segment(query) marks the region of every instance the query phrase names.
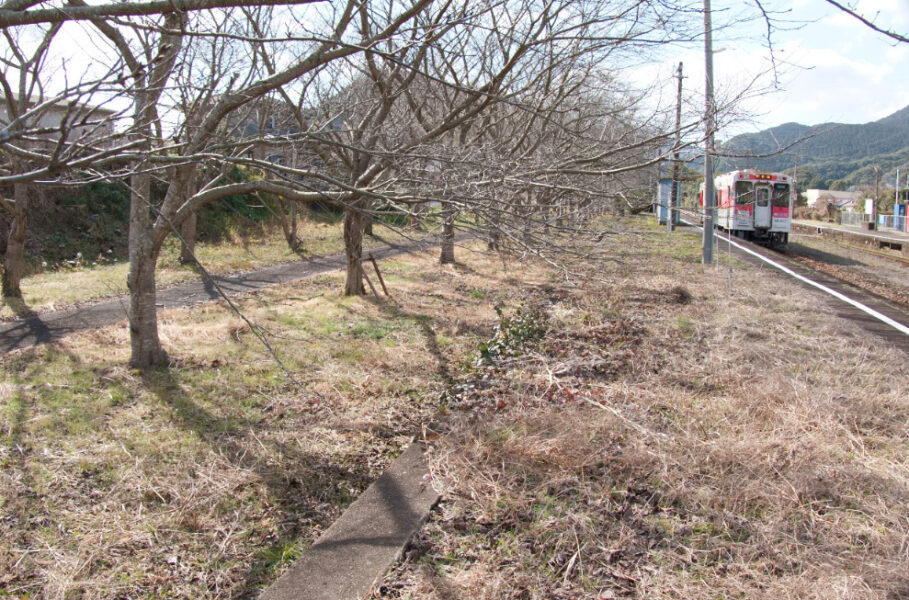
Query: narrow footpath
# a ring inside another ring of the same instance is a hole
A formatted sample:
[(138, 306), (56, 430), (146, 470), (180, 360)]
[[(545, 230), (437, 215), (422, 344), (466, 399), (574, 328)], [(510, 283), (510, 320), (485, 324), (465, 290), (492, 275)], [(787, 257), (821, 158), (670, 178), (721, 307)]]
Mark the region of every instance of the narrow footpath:
[[(48, 312), (0, 325), (0, 354), (54, 341), (76, 331), (107, 326), (127, 319), (127, 298), (119, 297), (93, 304), (65, 310)], [(229, 297), (254, 291), (268, 286), (285, 283), (344, 268), (346, 261), (345, 254), (313, 257), (296, 262), (281, 264), (231, 276), (213, 277), (218, 286)], [(210, 280), (201, 279), (157, 291), (157, 305), (159, 309), (170, 309), (218, 299), (220, 295)], [(423, 251), (437, 244), (438, 240), (434, 237), (403, 243), (387, 243), (382, 247), (369, 251), (377, 260), (405, 253)]]

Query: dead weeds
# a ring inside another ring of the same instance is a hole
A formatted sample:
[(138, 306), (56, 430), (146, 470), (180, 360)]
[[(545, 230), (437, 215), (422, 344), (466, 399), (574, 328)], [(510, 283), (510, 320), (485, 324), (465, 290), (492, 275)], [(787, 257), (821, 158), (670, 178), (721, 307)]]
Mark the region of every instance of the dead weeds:
[[(909, 518), (909, 393), (904, 372), (906, 361), (851, 324), (817, 310), (826, 300), (772, 273), (750, 268), (737, 271), (732, 291), (727, 290), (726, 273), (688, 264), (688, 252), (668, 252), (664, 238), (638, 244), (658, 255), (645, 262), (628, 261), (618, 239), (613, 252), (620, 262), (591, 265), (582, 278), (524, 298), (547, 332), (496, 361), (485, 361), (442, 396), (449, 414), (434, 445), (433, 467), (445, 498), (401, 564), (385, 580), (375, 597), (435, 599), (466, 598), (904, 598), (909, 590)], [(684, 293), (678, 289), (678, 272), (684, 272)], [(681, 234), (675, 244), (697, 243)]]
[(461, 266), (440, 268), (431, 254), (383, 263), (395, 302), (339, 298), (340, 275), (333, 274), (249, 294), (239, 304), (264, 332), (295, 378), (289, 381), (243, 322), (216, 302), (162, 314), (161, 334), (174, 359), (173, 367), (144, 377), (125, 368), (128, 337), (123, 326), (74, 334), (58, 343), (4, 356), (1, 389), (0, 499), (0, 590), (16, 598), (253, 598), (317, 537), (417, 433), (431, 438), (434, 482), (444, 490), (444, 502), (375, 595), (392, 598), (902, 598), (909, 594), (906, 506), (909, 502), (909, 391), (900, 370), (906, 363), (855, 326), (816, 309), (826, 301), (774, 274), (751, 268), (736, 271), (731, 292), (724, 273), (698, 266), (697, 240), (678, 233), (671, 238), (631, 220), (634, 245), (618, 235), (599, 239), (596, 251), (612, 260), (568, 265), (572, 278), (529, 263), (504, 263), (483, 253), (461, 253)]

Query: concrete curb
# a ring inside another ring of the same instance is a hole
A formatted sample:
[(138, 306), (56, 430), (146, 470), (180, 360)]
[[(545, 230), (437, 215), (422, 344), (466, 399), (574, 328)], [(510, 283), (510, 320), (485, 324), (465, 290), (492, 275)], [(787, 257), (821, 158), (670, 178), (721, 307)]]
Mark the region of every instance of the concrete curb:
[(279, 579), (264, 591), (259, 600), (355, 600), (367, 596), (399, 556), (410, 539), (426, 520), (439, 495), (432, 487), (421, 443), (416, 442), (395, 460), (387, 471), (372, 484)]

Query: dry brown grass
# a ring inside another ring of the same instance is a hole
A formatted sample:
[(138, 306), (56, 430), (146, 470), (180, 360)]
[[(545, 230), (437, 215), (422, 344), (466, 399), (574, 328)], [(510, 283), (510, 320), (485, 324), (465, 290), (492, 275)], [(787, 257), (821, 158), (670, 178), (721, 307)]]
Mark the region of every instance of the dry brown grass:
[(262, 328), (295, 379), (289, 381), (243, 322), (217, 303), (161, 313), (160, 334), (174, 361), (171, 368), (144, 376), (123, 367), (128, 357), (128, 335), (123, 325), (71, 335), (58, 343), (0, 357), (0, 595), (35, 598), (250, 598), (288, 566), (437, 414), (436, 399), (494, 323), (493, 300), (513, 303), (519, 288), (508, 289), (499, 277), (500, 263), (478, 253), (467, 258), (470, 268), (439, 268), (433, 253), (385, 261), (382, 267), (394, 294), (394, 302), (339, 297), (341, 274), (331, 274), (250, 294), (239, 301), (244, 313)]
[[(790, 244), (788, 254), (809, 267), (825, 272), (909, 309), (909, 263), (899, 261), (885, 256), (884, 252), (861, 248), (849, 244), (807, 235), (796, 235)], [(900, 258), (900, 253), (896, 250), (896, 257)]]
[(726, 272), (697, 266), (685, 240), (654, 237), (613, 240), (612, 252), (621, 262), (591, 265), (585, 277), (527, 299), (550, 329), (544, 339), (467, 376), (446, 396), (451, 413), (434, 447), (435, 480), (445, 493), (443, 503), (399, 567), (389, 575), (376, 597), (435, 599), (468, 598), (908, 598), (909, 594), (909, 398), (904, 355), (822, 308), (830, 301), (764, 269), (737, 269), (732, 292), (727, 291)]
[[(171, 368), (144, 377), (125, 368), (128, 340), (123, 325), (69, 336), (60, 343), (0, 357), (0, 590), (15, 598), (249, 598), (279, 574), (388, 464), (416, 433), (432, 439), (434, 480), (445, 491), (442, 505), (377, 595), (402, 598), (901, 598), (909, 596), (909, 452), (909, 403), (904, 356), (894, 355), (854, 325), (819, 309), (827, 301), (766, 270), (738, 269), (728, 293), (725, 272), (699, 267), (697, 240), (679, 234), (670, 239), (633, 221), (626, 235), (605, 237), (598, 251), (616, 261), (572, 265), (572, 280), (536, 264), (501, 261), (483, 253), (459, 253), (464, 265), (440, 269), (432, 253), (383, 262), (395, 302), (339, 298), (340, 273), (253, 293), (241, 300), (242, 311), (264, 330), (295, 379), (286, 378), (244, 323), (217, 303), (163, 313), (160, 332), (175, 361)], [(525, 316), (496, 333), (495, 304)], [(500, 351), (477, 366), (480, 343), (493, 339)]]

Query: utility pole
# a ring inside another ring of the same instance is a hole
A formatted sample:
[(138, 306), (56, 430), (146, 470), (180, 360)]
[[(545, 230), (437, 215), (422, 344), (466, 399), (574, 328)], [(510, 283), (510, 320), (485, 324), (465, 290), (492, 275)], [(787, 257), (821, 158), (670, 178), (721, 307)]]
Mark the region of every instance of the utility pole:
[(714, 224), (715, 200), (713, 166), (712, 162), (714, 149), (715, 107), (713, 88), (713, 63), (711, 9), (710, 0), (704, 0), (705, 54), (705, 127), (706, 131), (705, 150), (705, 175), (703, 200), (704, 210), (702, 264), (709, 264), (713, 263)]
[(683, 62), (680, 62), (677, 69), (678, 87), (677, 98), (676, 121), (675, 126), (676, 132), (674, 149), (672, 161), (672, 168), (671, 187), (667, 217), (667, 231), (671, 234), (674, 228), (674, 208), (679, 206), (678, 190), (679, 184), (679, 168), (680, 154), (679, 149), (681, 138), (682, 81)]
[(875, 174), (875, 197), (873, 202), (872, 211), (872, 225), (871, 229), (877, 230), (877, 220), (878, 204), (880, 196), (879, 182), (880, 176), (880, 167), (878, 166), (873, 167)]

